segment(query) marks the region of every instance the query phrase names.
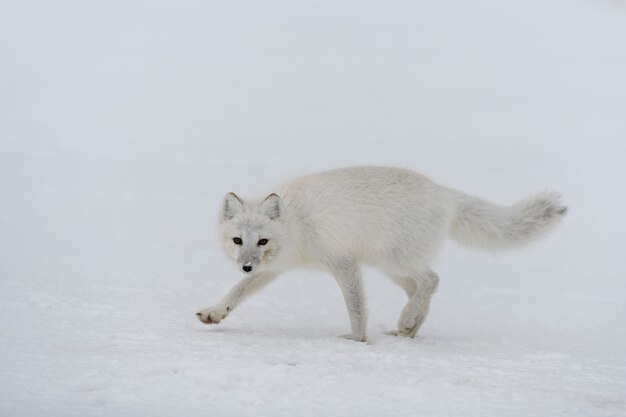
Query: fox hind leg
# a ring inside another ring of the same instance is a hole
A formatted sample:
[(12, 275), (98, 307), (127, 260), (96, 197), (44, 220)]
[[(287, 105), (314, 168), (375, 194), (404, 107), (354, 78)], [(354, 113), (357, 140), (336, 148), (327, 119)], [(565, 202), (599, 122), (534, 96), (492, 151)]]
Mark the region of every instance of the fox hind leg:
[[(439, 276), (433, 271), (428, 269), (417, 274), (411, 275), (412, 278), (405, 278), (405, 280), (411, 279), (415, 285), (415, 290), (402, 310), (398, 323), (398, 330), (390, 333), (396, 335), (410, 337), (414, 337), (424, 321), (428, 313), (431, 299), (438, 286)], [(393, 280), (398, 282), (398, 278)]]
[(392, 280), (404, 290), (409, 300), (414, 294), (417, 289), (417, 284), (415, 278), (408, 278), (404, 276), (396, 275), (391, 275)]

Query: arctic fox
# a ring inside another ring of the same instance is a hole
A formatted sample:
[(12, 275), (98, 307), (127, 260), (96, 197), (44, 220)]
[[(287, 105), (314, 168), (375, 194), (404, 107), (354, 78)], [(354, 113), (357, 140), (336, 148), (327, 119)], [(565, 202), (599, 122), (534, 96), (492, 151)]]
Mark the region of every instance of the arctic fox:
[(221, 321), (246, 298), (272, 281), (282, 272), (295, 267), (321, 268), (333, 274), (344, 296), (351, 324), (351, 332), (343, 337), (358, 341), (367, 341), (367, 316), (359, 264), (371, 265), (385, 273), (407, 293), (408, 301), (402, 310), (395, 335), (414, 337), (427, 316), (431, 298), (437, 287), (439, 278), (429, 267), (446, 236), (473, 247), (488, 249), (504, 249), (523, 245), (550, 230), (568, 212), (557, 193), (541, 193), (506, 208), (440, 185), (413, 171), (389, 167), (351, 167), (303, 176), (287, 182), (263, 199), (245, 200), (230, 192), (223, 199), (219, 221), (221, 242), (226, 253), (246, 275), (220, 302), (197, 313), (197, 317), (204, 323), (215, 324)]

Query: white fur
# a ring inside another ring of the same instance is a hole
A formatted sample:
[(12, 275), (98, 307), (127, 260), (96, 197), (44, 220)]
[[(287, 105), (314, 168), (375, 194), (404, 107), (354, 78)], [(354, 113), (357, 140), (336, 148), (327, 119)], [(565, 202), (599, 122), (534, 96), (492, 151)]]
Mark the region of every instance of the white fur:
[[(395, 334), (413, 337), (426, 317), (431, 298), (437, 287), (439, 278), (429, 267), (445, 237), (450, 236), (467, 245), (490, 249), (508, 248), (524, 244), (548, 231), (567, 212), (556, 193), (538, 195), (508, 207), (502, 207), (434, 183), (425, 177), (409, 170), (388, 167), (352, 167), (299, 177), (286, 183), (264, 199), (245, 201), (231, 192), (224, 197), (220, 218), (220, 235), (225, 252), (240, 268), (252, 269), (219, 304), (196, 313), (203, 323), (219, 323), (244, 299), (270, 282), (282, 272), (295, 267), (321, 268), (333, 273), (343, 293), (351, 320), (351, 333), (345, 337), (360, 341), (366, 341), (366, 311), (359, 265), (365, 264), (377, 267), (405, 290), (409, 299), (402, 311)], [(235, 236), (244, 242), (239, 246), (232, 241)], [(259, 245), (260, 239), (268, 239), (267, 245)]]

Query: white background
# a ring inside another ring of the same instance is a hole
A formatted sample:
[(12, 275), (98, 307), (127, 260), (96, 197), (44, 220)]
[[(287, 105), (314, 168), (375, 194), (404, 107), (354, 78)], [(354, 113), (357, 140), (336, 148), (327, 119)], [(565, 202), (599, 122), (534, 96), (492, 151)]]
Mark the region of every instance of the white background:
[[(498, 1), (494, 0), (336, 1), (12, 1), (0, 1), (0, 415), (5, 416), (461, 416), (626, 416), (626, 297), (625, 250), (626, 6), (623, 1), (557, 0)], [(197, 322), (195, 312), (216, 302), (241, 276), (220, 252), (215, 234), (219, 201), (228, 190), (250, 197), (293, 175), (359, 164), (394, 165), (417, 169), (441, 183), (506, 205), (541, 189), (561, 190), (571, 212), (553, 235), (523, 250), (492, 254), (446, 245), (434, 267), (442, 278), (428, 320), (415, 340), (384, 336), (395, 324), (405, 295), (377, 271), (366, 270), (370, 345), (336, 338), (350, 326), (340, 293), (330, 275), (294, 270), (246, 303), (215, 328)]]

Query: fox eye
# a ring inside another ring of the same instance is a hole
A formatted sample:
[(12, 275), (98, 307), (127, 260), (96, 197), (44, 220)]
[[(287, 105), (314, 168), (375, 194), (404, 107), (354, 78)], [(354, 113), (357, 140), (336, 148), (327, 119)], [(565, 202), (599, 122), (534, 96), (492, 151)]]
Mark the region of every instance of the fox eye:
[(233, 242), (237, 245), (242, 245), (242, 239), (238, 237), (234, 237), (233, 240)]
[(261, 246), (263, 246), (267, 244), (268, 243), (268, 239), (263, 238), (258, 241), (258, 245)]

